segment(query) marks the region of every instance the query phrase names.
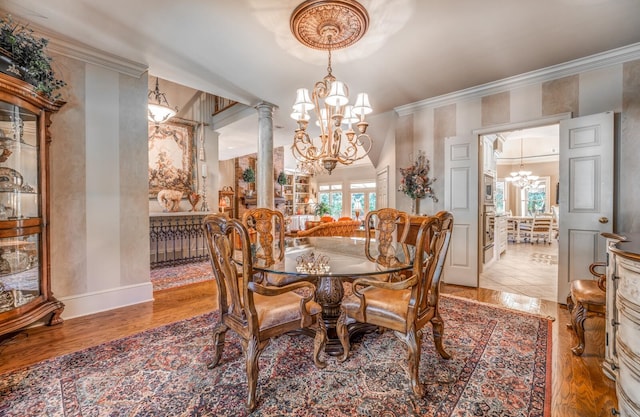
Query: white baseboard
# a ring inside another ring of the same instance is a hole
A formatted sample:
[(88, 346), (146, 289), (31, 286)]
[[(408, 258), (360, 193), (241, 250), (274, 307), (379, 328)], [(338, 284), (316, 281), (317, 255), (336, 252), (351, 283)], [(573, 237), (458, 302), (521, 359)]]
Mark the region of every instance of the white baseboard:
[(100, 291), (58, 298), (65, 306), (62, 316), (64, 320), (96, 313), (145, 302), (153, 301), (153, 288), (151, 282), (146, 283), (114, 288)]

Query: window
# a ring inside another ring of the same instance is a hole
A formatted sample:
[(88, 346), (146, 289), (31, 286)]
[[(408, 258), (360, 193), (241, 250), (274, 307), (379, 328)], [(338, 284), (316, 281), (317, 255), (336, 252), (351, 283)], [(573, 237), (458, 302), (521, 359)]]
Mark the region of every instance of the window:
[[(351, 198), (350, 217), (355, 218), (363, 218), (367, 211), (375, 210), (376, 204), (376, 182), (364, 181), (362, 182), (355, 182), (350, 184)], [(358, 215), (356, 215), (356, 209), (358, 209)]]
[(342, 188), (342, 184), (325, 184), (319, 185), (318, 200), (319, 202), (323, 202), (329, 205), (330, 209), (330, 215), (335, 218), (339, 218), (341, 216), (343, 204)]
[(528, 216), (533, 216), (536, 214), (550, 212), (550, 194), (549, 189), (550, 181), (550, 177), (541, 177), (539, 180), (539, 187), (528, 189), (520, 189), (521, 197), (521, 214)]
[[(341, 183), (327, 184), (318, 184), (318, 201), (328, 204), (330, 208), (330, 213), (332, 217), (337, 218), (344, 216), (363, 219), (366, 212), (376, 209), (376, 181), (368, 180), (349, 183), (349, 195), (343, 196), (343, 187)], [(359, 216), (356, 216), (355, 211), (359, 206)]]
[(508, 200), (507, 199), (507, 187), (505, 187), (505, 183), (504, 179), (498, 179), (496, 182), (495, 199), (495, 203), (496, 213), (501, 214), (505, 213), (507, 205)]

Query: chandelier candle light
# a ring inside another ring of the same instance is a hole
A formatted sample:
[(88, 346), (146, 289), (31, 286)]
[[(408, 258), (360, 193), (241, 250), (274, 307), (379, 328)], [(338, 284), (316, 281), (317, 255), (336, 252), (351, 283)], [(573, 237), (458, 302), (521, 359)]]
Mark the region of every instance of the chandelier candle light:
[(533, 175), (531, 171), (524, 170), (523, 159), (523, 141), (521, 138), (520, 143), (520, 170), (517, 172), (511, 172), (509, 177), (505, 178), (505, 180), (511, 182), (516, 186), (520, 188), (525, 190), (532, 189), (538, 189), (541, 185), (540, 180), (538, 182), (539, 176)]
[(177, 113), (177, 107), (175, 110), (170, 107), (166, 98), (165, 93), (160, 92), (159, 87), (159, 81), (157, 77), (156, 78), (155, 90), (150, 90), (148, 94), (148, 98), (153, 101), (148, 103), (148, 119), (152, 122), (158, 125), (167, 121)]
[[(356, 42), (365, 34), (368, 27), (369, 18), (366, 9), (354, 0), (329, 1), (308, 0), (299, 5), (291, 15), (290, 23), (292, 32), (301, 43), (311, 48), (328, 51), (327, 75), (320, 81), (316, 83), (311, 93), (305, 88), (298, 88), (291, 116), (299, 125), (295, 132), (292, 153), (296, 159), (304, 163), (318, 163), (330, 174), (337, 164), (349, 165), (365, 157), (371, 148), (372, 140), (366, 133), (368, 125), (364, 116), (372, 112), (367, 93), (358, 93), (354, 105), (349, 105), (349, 90), (345, 83), (336, 79), (332, 74), (331, 55), (332, 49), (346, 48)], [(320, 136), (312, 140), (307, 130), (313, 109), (317, 119), (315, 123), (320, 129)], [(357, 128), (357, 134), (352, 128), (353, 123)], [(346, 126), (346, 131), (342, 130), (342, 125)]]

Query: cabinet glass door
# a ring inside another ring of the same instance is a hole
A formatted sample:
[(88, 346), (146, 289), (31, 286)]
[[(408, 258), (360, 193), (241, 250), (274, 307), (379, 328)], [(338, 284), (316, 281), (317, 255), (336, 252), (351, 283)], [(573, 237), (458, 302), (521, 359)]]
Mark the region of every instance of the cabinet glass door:
[(0, 313), (14, 309), (30, 302), (41, 294), (39, 275), (39, 234), (0, 239)]
[(38, 115), (12, 104), (0, 101), (0, 314), (16, 309), (39, 297), (42, 293), (40, 274), (41, 237), (40, 230), (41, 223), (39, 159)]
[(16, 220), (40, 217), (40, 207), (38, 195), (39, 187), (39, 181), (38, 116), (19, 107), (5, 102), (0, 102), (0, 221), (7, 220)]

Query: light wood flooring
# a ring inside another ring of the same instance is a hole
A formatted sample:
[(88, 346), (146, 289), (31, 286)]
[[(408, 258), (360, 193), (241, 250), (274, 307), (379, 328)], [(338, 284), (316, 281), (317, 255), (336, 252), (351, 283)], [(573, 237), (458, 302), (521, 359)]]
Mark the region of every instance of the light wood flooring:
[[(216, 307), (216, 287), (212, 280), (173, 289), (156, 292), (154, 301), (69, 320), (58, 326), (51, 327), (41, 326), (27, 329), (9, 338), (5, 336), (0, 341), (0, 373), (26, 366), (48, 358), (72, 352), (159, 326), (208, 312)], [(553, 345), (552, 378), (552, 417), (575, 417), (610, 416), (612, 408), (617, 406), (614, 382), (605, 377), (600, 367), (604, 354), (604, 318), (594, 318), (586, 321), (587, 345), (582, 357), (575, 357), (569, 349), (575, 344), (575, 338), (566, 327), (569, 319), (567, 310), (555, 302), (499, 291), (444, 285), (442, 289), (445, 293), (508, 308), (554, 317), (552, 340)], [(447, 343), (445, 322), (445, 344)]]
[(502, 253), (499, 259), (495, 260), (481, 272), (479, 279), (479, 287), (534, 297), (552, 301), (557, 301), (558, 253), (558, 242), (554, 238), (550, 244), (541, 242), (537, 243), (519, 243), (509, 242), (506, 251)]

